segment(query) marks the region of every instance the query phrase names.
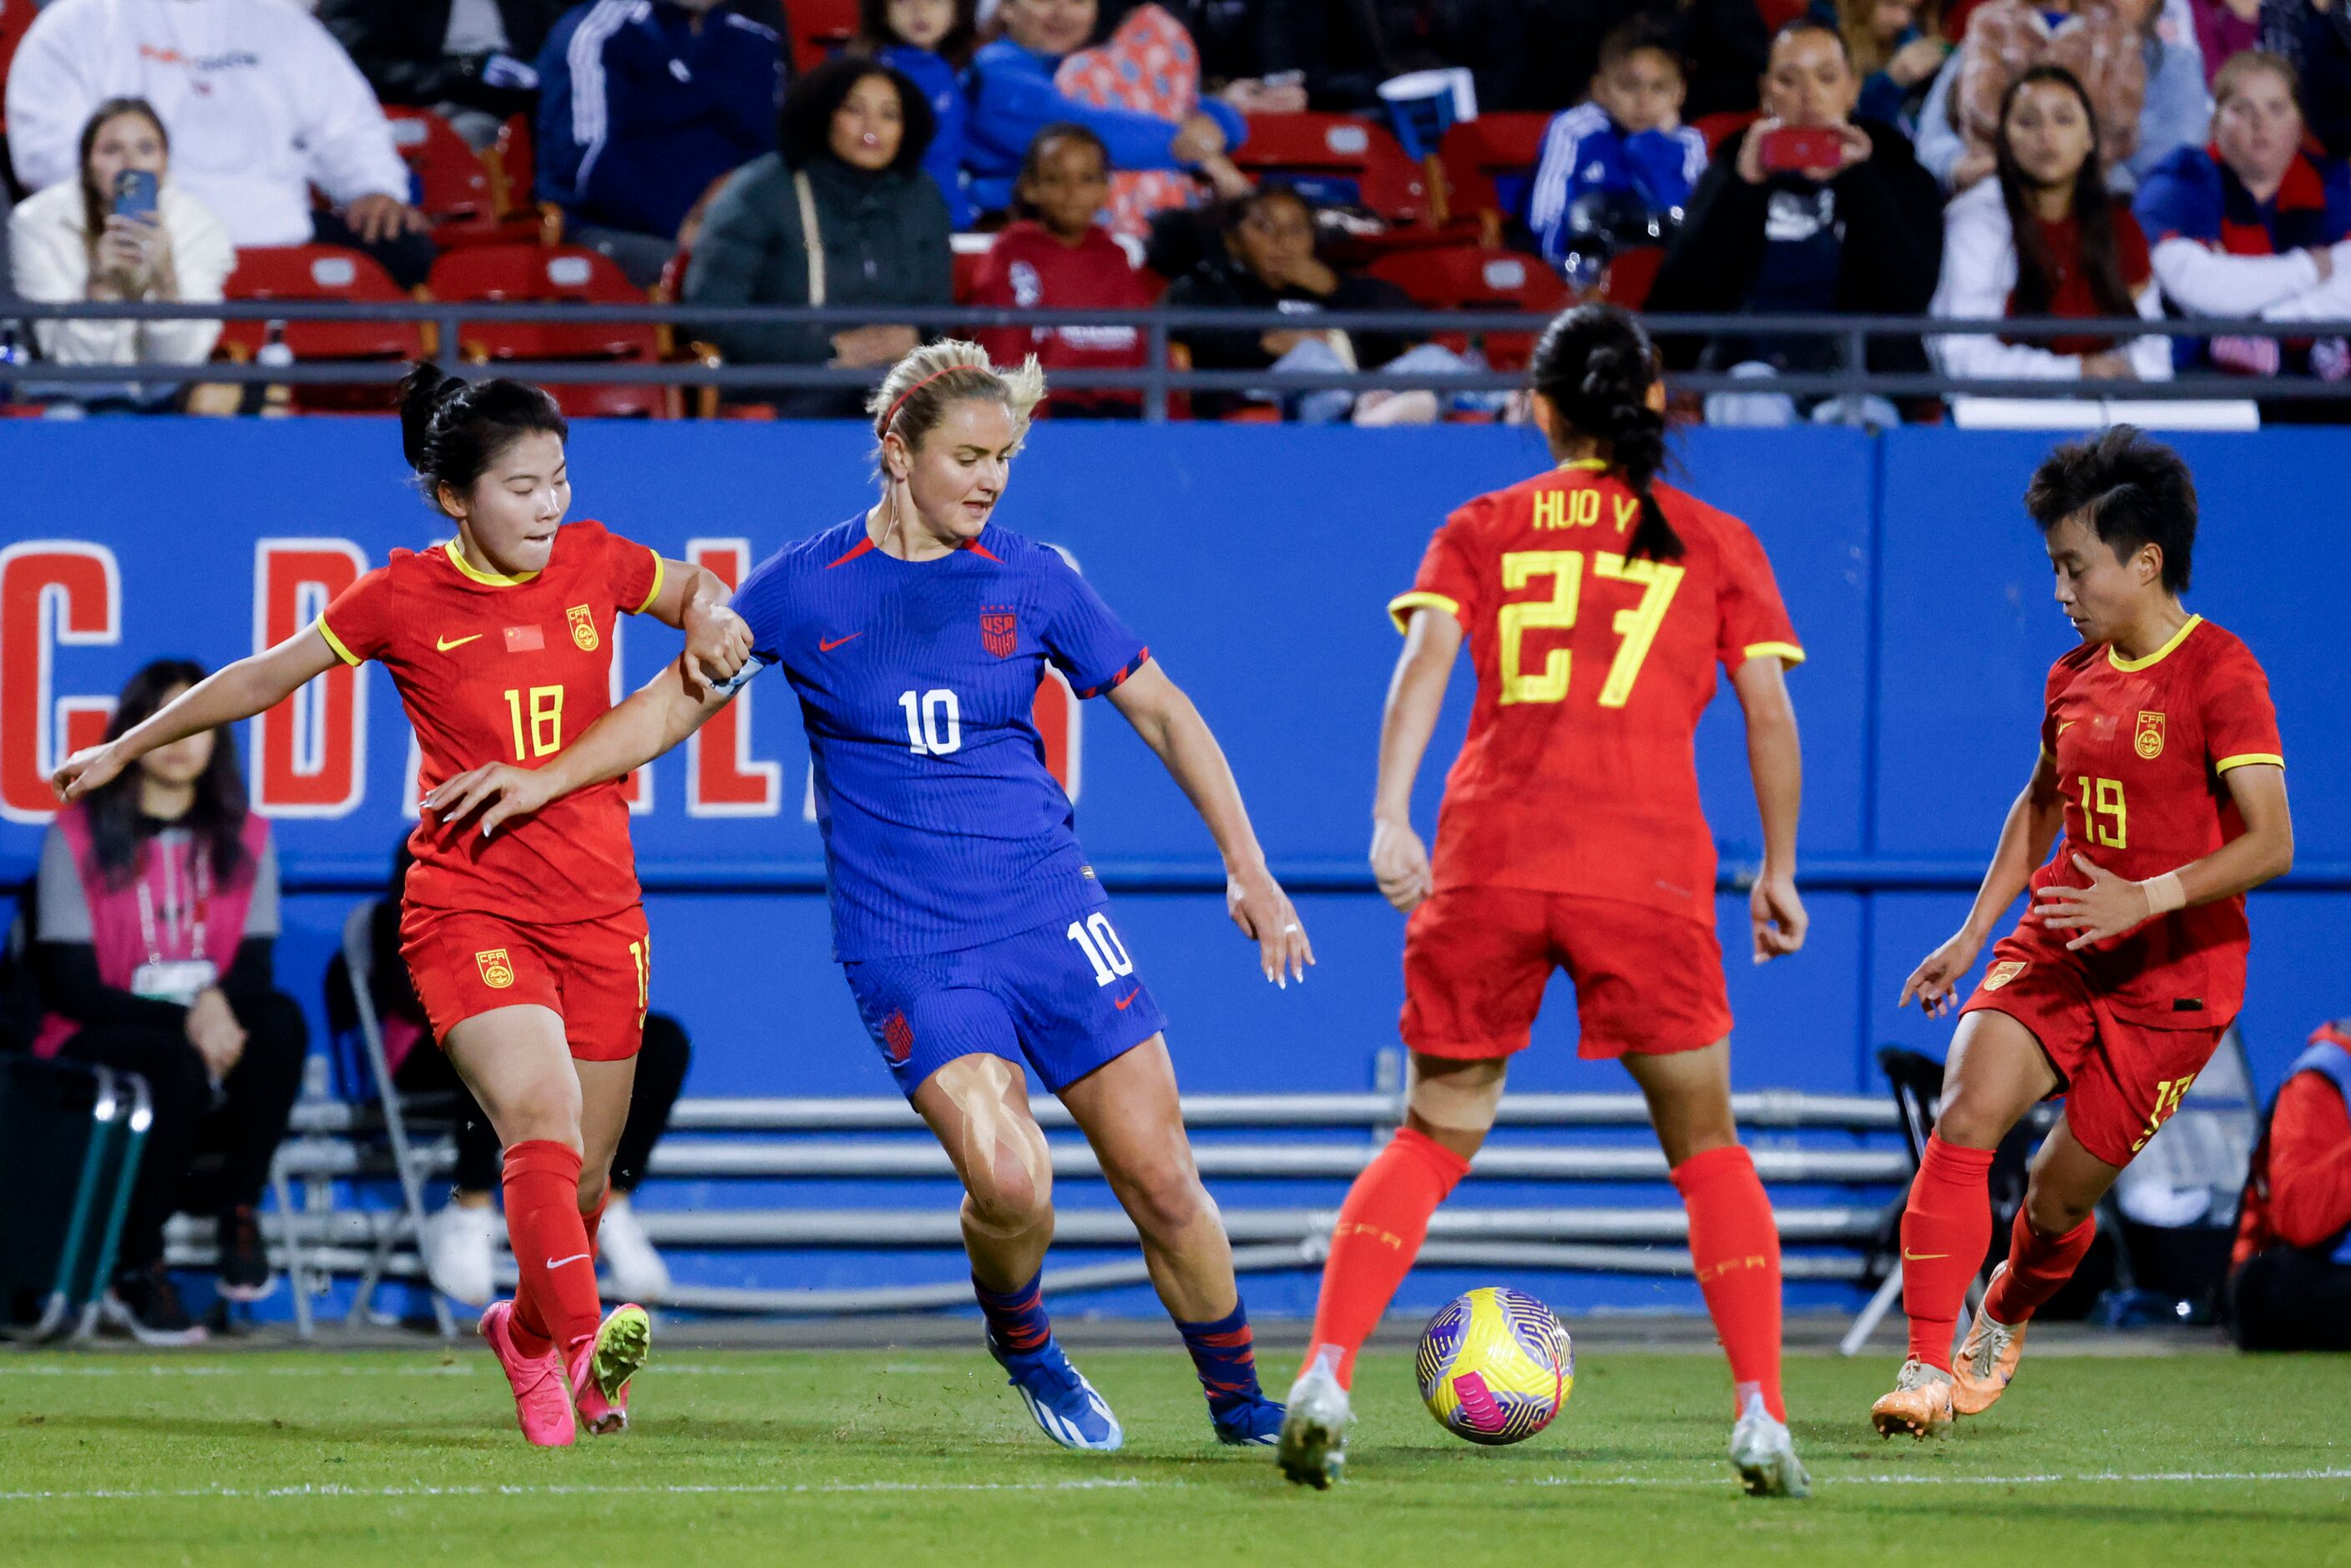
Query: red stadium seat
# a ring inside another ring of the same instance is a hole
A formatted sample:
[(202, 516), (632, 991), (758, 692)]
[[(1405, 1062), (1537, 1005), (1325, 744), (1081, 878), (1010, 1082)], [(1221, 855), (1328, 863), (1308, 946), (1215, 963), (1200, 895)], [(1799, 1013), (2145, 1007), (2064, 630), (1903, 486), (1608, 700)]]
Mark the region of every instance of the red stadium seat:
[(1633, 311), (1643, 308), (1666, 254), (1663, 246), (1646, 246), (1630, 248), (1615, 255), (1609, 262), (1595, 292), (1602, 298)]
[(517, 114), (506, 120), (493, 147), (480, 156), (489, 172), (499, 214), (530, 211), (534, 202), (535, 160), (533, 135), (528, 117)]
[[(1428, 307), (1480, 309), (1517, 309), (1548, 315), (1566, 307), (1572, 298), (1565, 285), (1541, 260), (1520, 252), (1487, 246), (1461, 246), (1396, 253), (1378, 260), (1367, 270), (1402, 288), (1417, 303)], [(1520, 368), (1532, 350), (1534, 333), (1490, 332), (1482, 334), (1486, 357), (1494, 369)]]
[(1759, 117), (1757, 111), (1722, 111), (1700, 117), (1690, 123), (1704, 139), (1711, 155), (1719, 152), (1729, 140), (1746, 130)]
[[(435, 262), (427, 285), (434, 298), (455, 301), (642, 305), (650, 301), (607, 257), (580, 246), (476, 246), (444, 253)], [(593, 360), (656, 364), (664, 356), (663, 334), (651, 323), (504, 321), (466, 320), (459, 330), (463, 356), (475, 363)], [(623, 413), (674, 418), (677, 402), (670, 389), (646, 385), (615, 385), (592, 388), (573, 384), (549, 387), (565, 412), (595, 414)]]
[(794, 76), (806, 73), (853, 38), (859, 27), (859, 6), (856, 0), (791, 0), (789, 10)]
[(1364, 168), (1375, 139), (1394, 140), (1383, 127), (1353, 116), (1331, 113), (1301, 112), (1248, 116), (1248, 138), (1231, 155), (1240, 168), (1261, 171), (1306, 171), (1352, 173)]
[(529, 242), (537, 237), (537, 215), (510, 216), (499, 177), (443, 117), (428, 110), (402, 106), (385, 107), (395, 144), (414, 177), (419, 207), (434, 224), (433, 239), (443, 249), (469, 245)]
[[(364, 304), (408, 304), (413, 300), (372, 258), (356, 250), (329, 245), (284, 247), (249, 247), (237, 252), (237, 266), (224, 284), (224, 297), (230, 300), (341, 301)], [(284, 325), (281, 340), (298, 361), (402, 361), (421, 358), (429, 350), (425, 330), (416, 323), (365, 321), (329, 322), (290, 320)], [(381, 385), (296, 387), (292, 404), (308, 412), (379, 411), (392, 406), (392, 389)], [(226, 323), (218, 343), (220, 351), (238, 361), (252, 361), (267, 340), (267, 324), (256, 320)]]
[(1757, 7), (1761, 16), (1768, 33), (1776, 34), (1782, 26), (1806, 15), (1810, 7), (1807, 0), (1757, 0)]
[[(29, 28), (38, 7), (35, 0), (0, 0), (0, 88), (4, 88), (13, 57), (25, 34)], [(5, 131), (5, 109), (0, 107), (0, 133)], [(5, 95), (0, 95), (0, 105), (5, 105)]]
[(1495, 112), (1457, 123), (1446, 134), (1438, 153), (1447, 181), (1450, 210), (1458, 214), (1502, 210), (1494, 182), (1497, 173), (1531, 173), (1540, 161), (1543, 138), (1552, 117), (1542, 112)]
[(958, 305), (968, 305), (972, 300), (979, 275), (993, 244), (994, 235), (980, 234), (958, 234), (951, 236), (953, 272), (953, 301)]

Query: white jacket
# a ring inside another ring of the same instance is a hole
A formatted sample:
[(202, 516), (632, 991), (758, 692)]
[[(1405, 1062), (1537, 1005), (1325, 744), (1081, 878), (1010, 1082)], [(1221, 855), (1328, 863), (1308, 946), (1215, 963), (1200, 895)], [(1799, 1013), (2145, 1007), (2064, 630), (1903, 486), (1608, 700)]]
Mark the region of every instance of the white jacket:
[(217, 214), (238, 246), (305, 244), (312, 238), (309, 186), (316, 184), (338, 205), (379, 193), (407, 200), (409, 178), (372, 90), (341, 47), (315, 18), (289, 0), (56, 0), (35, 16), (5, 82), (8, 140), (17, 177), (30, 190), (75, 182), (78, 139), (91, 110), (110, 97), (142, 96), (156, 108), (170, 133), (172, 175), (183, 191)]
[[(9, 220), (9, 248), (15, 291), (25, 300), (53, 304), (84, 300), (90, 269), (84, 235), (86, 214), (78, 180), (51, 185), (16, 207)], [(42, 357), (52, 362), (75, 364), (198, 363), (206, 360), (223, 327), (218, 320), (37, 320), (34, 331)], [(217, 302), (236, 259), (226, 231), (203, 204), (167, 181), (159, 191), (159, 213), (168, 239), (179, 301)]]
[[(2017, 277), (2017, 251), (1998, 180), (1989, 178), (1952, 199), (1946, 208), (1946, 233), (1940, 278), (1929, 312), (1949, 319), (1999, 319), (2004, 318)], [(1929, 344), (1945, 374), (1956, 378), (2007, 380), (2081, 378), (2083, 356), (2055, 353), (2036, 345), (2005, 342), (1994, 334), (1941, 336)], [(2167, 337), (2148, 336), (2131, 340), (2126, 350), (2139, 381), (2171, 380), (2173, 353)], [(2134, 297), (2141, 319), (2161, 319), (2160, 289), (2151, 281)]]

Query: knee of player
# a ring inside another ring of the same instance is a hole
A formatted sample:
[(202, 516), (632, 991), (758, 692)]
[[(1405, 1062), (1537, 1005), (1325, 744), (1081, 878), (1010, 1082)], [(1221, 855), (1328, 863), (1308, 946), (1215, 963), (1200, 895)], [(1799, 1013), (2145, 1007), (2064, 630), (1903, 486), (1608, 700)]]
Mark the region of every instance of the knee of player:
[(1409, 1065), (1406, 1106), (1418, 1130), (1461, 1153), (1474, 1153), (1494, 1124), (1506, 1079), (1507, 1062), (1501, 1060), (1455, 1062), (1439, 1061), (1416, 1055)]
[(2067, 1235), (2088, 1218), (2095, 1209), (2096, 1200), (2094, 1197), (2085, 1201), (2054, 1191), (2037, 1176), (2028, 1184), (2025, 1204), (2027, 1217), (2033, 1228), (2047, 1238)]
[(2004, 1108), (1993, 1103), (1993, 1096), (1972, 1094), (1963, 1084), (1949, 1091), (1940, 1105), (1933, 1131), (1947, 1144), (1975, 1149), (1995, 1149), (2009, 1130), (2010, 1121), (2004, 1117)]
[(1010, 1149), (1000, 1149), (995, 1160), (983, 1169), (975, 1171), (967, 1190), (972, 1214), (984, 1229), (1010, 1236), (1027, 1231), (1047, 1218), (1051, 1212), (1051, 1178), (1050, 1166), (1029, 1161)]
[(604, 1200), (610, 1186), (610, 1161), (591, 1166), (584, 1165), (578, 1186), (578, 1208), (583, 1215), (590, 1213)]
[(1123, 1182), (1120, 1196), (1131, 1219), (1145, 1237), (1172, 1239), (1182, 1234), (1214, 1208), (1191, 1161), (1186, 1158), (1156, 1166)]
[(506, 1143), (538, 1140), (563, 1144), (575, 1150), (581, 1149), (580, 1104), (576, 1083), (552, 1083), (534, 1085), (507, 1096), (493, 1118)]

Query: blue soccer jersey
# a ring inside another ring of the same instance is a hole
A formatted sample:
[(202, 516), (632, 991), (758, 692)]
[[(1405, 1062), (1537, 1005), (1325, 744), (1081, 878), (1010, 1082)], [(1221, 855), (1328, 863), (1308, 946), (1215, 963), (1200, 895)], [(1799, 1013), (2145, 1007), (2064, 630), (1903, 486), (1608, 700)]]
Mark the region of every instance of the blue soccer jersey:
[(968, 547), (931, 561), (905, 561), (874, 547), (861, 516), (771, 555), (746, 578), (731, 601), (749, 627), (758, 665), (781, 665), (799, 696), (814, 767), (816, 801), (827, 857), (836, 957), (844, 962), (955, 951), (1083, 915), (1106, 901), (1073, 831), (1071, 802), (1048, 769), (1031, 710), (1049, 660), (1082, 698), (1107, 693), (1142, 666), (1149, 652), (1057, 551), (991, 525)]

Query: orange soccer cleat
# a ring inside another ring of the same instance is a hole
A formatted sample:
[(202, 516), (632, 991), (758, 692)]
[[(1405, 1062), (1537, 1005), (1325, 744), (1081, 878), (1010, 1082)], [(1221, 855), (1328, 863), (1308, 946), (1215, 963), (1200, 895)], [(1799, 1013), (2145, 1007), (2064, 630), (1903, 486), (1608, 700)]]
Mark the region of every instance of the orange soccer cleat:
[(1954, 1420), (1951, 1375), (1913, 1358), (1903, 1363), (1895, 1389), (1873, 1404), (1870, 1421), (1882, 1437), (1906, 1433), (1917, 1438), (1944, 1436)]
[(1998, 1322), (1989, 1314), (1989, 1303), (2007, 1266), (2005, 1261), (1996, 1267), (1981, 1307), (1977, 1310), (1959, 1356), (1955, 1359), (1951, 1406), (1956, 1414), (1973, 1416), (1983, 1412), (2000, 1398), (2016, 1372), (2029, 1322), (2008, 1325)]

